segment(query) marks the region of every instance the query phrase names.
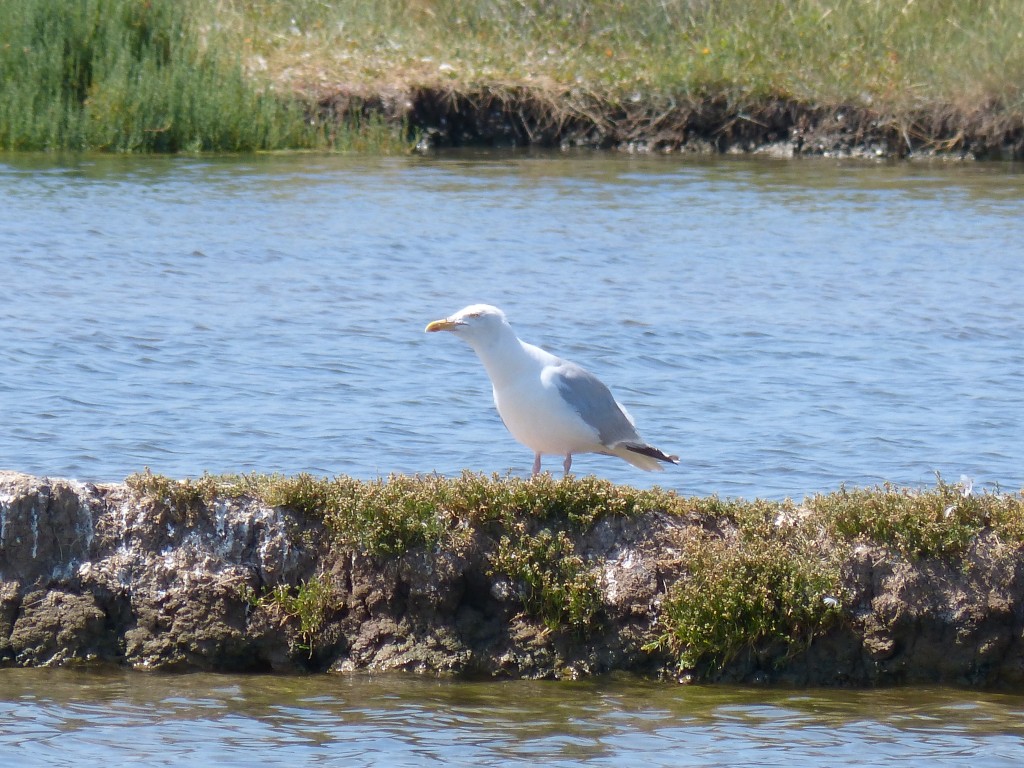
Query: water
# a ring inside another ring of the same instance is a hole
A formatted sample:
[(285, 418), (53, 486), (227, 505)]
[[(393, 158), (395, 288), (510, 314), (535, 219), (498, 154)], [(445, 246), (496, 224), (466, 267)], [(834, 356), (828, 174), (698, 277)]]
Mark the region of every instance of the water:
[(0, 669), (0, 761), (25, 768), (91, 765), (144, 766), (504, 766), (508, 765), (587, 766), (888, 766), (896, 764), (946, 766), (1016, 766), (1024, 757), (1024, 697), (930, 688), (864, 692), (817, 690), (796, 691), (668, 686), (621, 677), (577, 683), (455, 682), (396, 676), (243, 677), (194, 674), (185, 676)]
[(610, 457), (578, 457), (573, 470), (640, 486), (658, 484), (689, 494), (779, 498), (885, 481), (914, 486), (969, 476), (979, 489), (1023, 487), (1024, 377), (1024, 177), (1012, 167), (764, 161), (509, 153), (378, 159), (309, 156), (241, 158), (0, 157), (0, 467), (47, 475), (113, 481), (146, 467), (176, 477), (252, 471), (371, 477), (392, 473), (529, 472), (532, 456), (506, 434), (490, 402), (489, 383), (472, 352), (447, 334), (423, 334), (424, 324), (478, 300), (503, 306), (520, 336), (582, 363), (603, 378), (631, 411), (648, 441), (682, 457), (681, 467), (649, 475)]
[[(425, 323), (478, 300), (504, 306), (521, 336), (589, 366), (610, 384), (652, 443), (682, 456), (683, 466), (652, 476), (607, 457), (577, 457), (574, 469), (641, 486), (657, 483), (686, 493), (781, 497), (881, 481), (918, 486), (966, 475), (979, 487), (1024, 487), (1020, 436), (1024, 427), (1023, 176), (1008, 166), (963, 167), (507, 154), (377, 159), (307, 157), (0, 159), (0, 467), (48, 475), (115, 481), (146, 466), (173, 476), (246, 471), (376, 476), (393, 472), (528, 472), (532, 456), (506, 435), (491, 405), (486, 377), (470, 351), (448, 336), (423, 334)], [(767, 765), (1020, 765), (1023, 698), (951, 690), (799, 691), (676, 687), (620, 678), (562, 684), (445, 682), (413, 678), (172, 676), (0, 669), (0, 763), (23, 766), (132, 765)]]

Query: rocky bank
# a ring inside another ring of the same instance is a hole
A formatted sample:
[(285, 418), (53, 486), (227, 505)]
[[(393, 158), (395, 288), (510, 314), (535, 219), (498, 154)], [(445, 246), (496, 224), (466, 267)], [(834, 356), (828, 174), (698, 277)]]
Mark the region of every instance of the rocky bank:
[[(599, 586), (601, 623), (586, 633), (553, 630), (523, 613), (515, 584), (490, 572), (486, 556), (496, 547), (492, 531), (473, 530), (470, 545), (455, 551), (412, 549), (399, 556), (374, 556), (339, 545), (318, 521), (247, 497), (221, 499), (191, 511), (137, 494), (124, 484), (94, 484), (0, 472), (0, 667), (106, 663), (157, 670), (304, 671), (402, 670), (433, 674), (546, 678), (573, 677), (619, 669), (686, 680), (667, 652), (643, 649), (657, 633), (658, 609), (670, 586), (685, 575), (678, 545), (687, 528), (702, 521), (656, 511), (627, 518), (605, 517), (582, 536), (576, 547)], [(807, 685), (935, 683), (1011, 688), (1024, 682), (1024, 557), (1019, 547), (982, 534), (962, 562), (906, 558), (877, 545), (855, 545), (843, 569), (842, 620), (800, 650), (774, 646), (749, 648), (720, 667), (697, 671), (698, 679)], [(316, 605), (302, 606), (302, 585), (319, 584)]]

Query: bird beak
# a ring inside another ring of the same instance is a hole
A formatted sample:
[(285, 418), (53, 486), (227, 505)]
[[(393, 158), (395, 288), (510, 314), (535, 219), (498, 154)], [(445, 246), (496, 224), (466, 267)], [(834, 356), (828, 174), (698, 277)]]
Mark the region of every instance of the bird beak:
[(447, 319), (437, 320), (430, 323), (425, 327), (425, 332), (434, 332), (452, 330), (461, 324), (460, 322), (445, 318)]

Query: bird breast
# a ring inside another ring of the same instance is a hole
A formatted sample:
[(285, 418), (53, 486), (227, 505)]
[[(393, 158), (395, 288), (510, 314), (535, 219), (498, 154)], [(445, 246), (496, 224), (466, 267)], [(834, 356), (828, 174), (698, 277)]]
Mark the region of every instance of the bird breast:
[(528, 383), (514, 383), (494, 388), (493, 392), (495, 405), (504, 423), (514, 438), (536, 452), (562, 455), (601, 449), (597, 431), (588, 425), (576, 411), (568, 407), (555, 385), (531, 377)]

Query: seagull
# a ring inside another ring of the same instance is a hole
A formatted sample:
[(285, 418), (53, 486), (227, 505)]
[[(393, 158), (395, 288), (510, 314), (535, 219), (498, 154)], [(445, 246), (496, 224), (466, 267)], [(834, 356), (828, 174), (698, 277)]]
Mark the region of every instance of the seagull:
[(667, 454), (645, 442), (637, 432), (632, 418), (601, 381), (582, 367), (519, 339), (501, 309), (485, 304), (474, 304), (446, 318), (428, 323), (424, 332), (449, 331), (469, 344), (483, 364), (492, 383), (494, 403), (503, 422), (514, 438), (534, 452), (533, 476), (540, 474), (542, 454), (564, 456), (563, 468), (567, 476), (571, 467), (573, 454), (594, 453), (617, 456), (644, 470), (663, 470), (662, 463), (679, 464), (678, 456)]

